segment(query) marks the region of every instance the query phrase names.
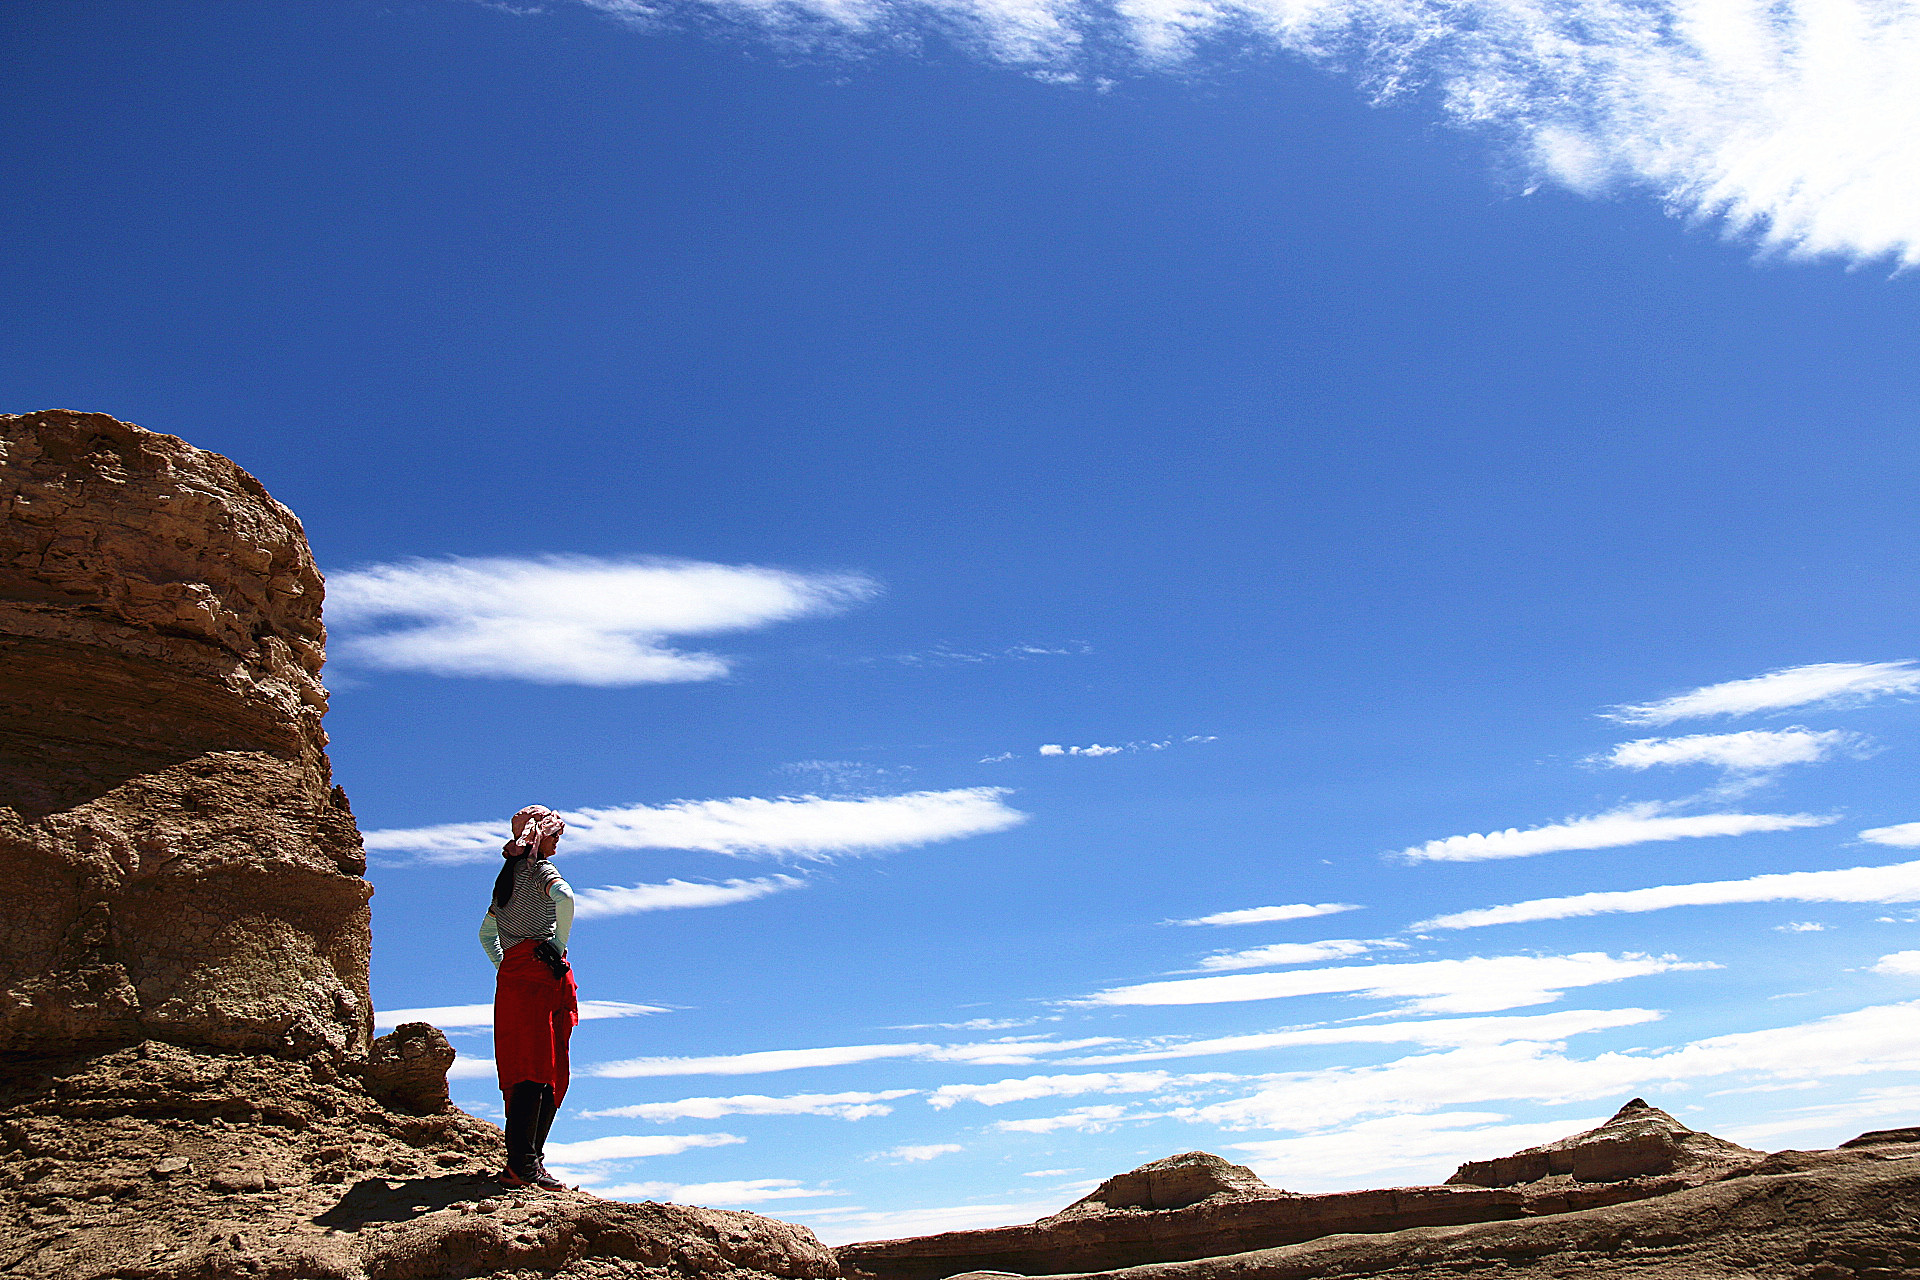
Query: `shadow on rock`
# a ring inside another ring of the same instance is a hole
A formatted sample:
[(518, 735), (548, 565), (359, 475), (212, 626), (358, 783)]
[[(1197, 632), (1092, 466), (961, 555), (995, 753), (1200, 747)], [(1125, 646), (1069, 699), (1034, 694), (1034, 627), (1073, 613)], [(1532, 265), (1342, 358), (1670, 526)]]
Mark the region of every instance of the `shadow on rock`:
[(319, 1226), (354, 1232), (368, 1224), (406, 1221), (459, 1204), (502, 1194), (499, 1184), (492, 1179), (466, 1174), (401, 1180), (374, 1178), (358, 1181), (333, 1207), (311, 1220)]

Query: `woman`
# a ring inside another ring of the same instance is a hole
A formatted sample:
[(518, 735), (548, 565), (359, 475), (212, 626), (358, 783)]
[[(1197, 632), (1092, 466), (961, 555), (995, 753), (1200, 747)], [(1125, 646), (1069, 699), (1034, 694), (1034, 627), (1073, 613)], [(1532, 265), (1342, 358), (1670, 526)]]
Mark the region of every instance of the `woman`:
[(565, 956), (574, 910), (573, 891), (550, 862), (566, 824), (545, 806), (531, 805), (512, 815), (512, 838), (502, 850), (506, 863), (495, 880), (492, 901), (480, 928), (480, 942), (497, 969), (494, 1027), (495, 1058), (506, 1107), (505, 1133), (509, 1164), (498, 1180), (508, 1187), (565, 1188), (544, 1169), (544, 1143), (568, 1087), (570, 1034), (578, 1022), (577, 989)]

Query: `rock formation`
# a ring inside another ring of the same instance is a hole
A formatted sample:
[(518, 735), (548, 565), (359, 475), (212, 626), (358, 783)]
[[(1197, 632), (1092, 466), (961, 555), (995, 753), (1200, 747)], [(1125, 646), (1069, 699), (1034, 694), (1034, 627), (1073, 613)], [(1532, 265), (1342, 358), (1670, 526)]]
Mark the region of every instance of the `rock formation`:
[(939, 1280), (960, 1271), (991, 1271), (1038, 1275), (1109, 1270), (1268, 1250), (1333, 1235), (1397, 1233), (1416, 1228), (1513, 1221), (1665, 1196), (1760, 1164), (1763, 1154), (1690, 1129), (1636, 1097), (1601, 1127), (1500, 1159), (1466, 1164), (1444, 1185), (1310, 1195), (1271, 1188), (1249, 1170), (1201, 1151), (1170, 1157), (1110, 1179), (1082, 1200), (1034, 1224), (842, 1246), (837, 1252), (844, 1272), (861, 1280)]
[(52, 412), (0, 417), (0, 871), (24, 904), (0, 930), (0, 1274), (78, 1280), (403, 1280), (486, 1276), (738, 1280), (832, 1280), (838, 1266), (808, 1230), (744, 1213), (600, 1201), (584, 1194), (509, 1197), (491, 1180), (504, 1155), (499, 1130), (451, 1106), (444, 1076), (454, 1054), (438, 1031), (418, 1023), (371, 1041), (369, 894), (359, 833), (324, 756), (322, 584), (297, 519), (230, 460), (101, 415)]
[(13, 914), (0, 936), (0, 1050), (50, 1051), (152, 1039), (254, 1052), (362, 1056), (370, 1038), (368, 896), (358, 832), (324, 757), (321, 580), (297, 519), (230, 460), (101, 415), (53, 412), (0, 418), (0, 878), (35, 909)]
[[(1157, 1265), (1059, 1274), (1044, 1280), (1350, 1280), (1695, 1280), (1907, 1280), (1920, 1275), (1920, 1145), (1865, 1141), (1878, 1135), (1863, 1135), (1831, 1151), (1778, 1153), (1706, 1183), (1612, 1205), (1467, 1225), (1417, 1227), (1377, 1234), (1333, 1234), (1294, 1245)], [(1001, 1280), (1002, 1272), (972, 1272), (953, 1280)]]

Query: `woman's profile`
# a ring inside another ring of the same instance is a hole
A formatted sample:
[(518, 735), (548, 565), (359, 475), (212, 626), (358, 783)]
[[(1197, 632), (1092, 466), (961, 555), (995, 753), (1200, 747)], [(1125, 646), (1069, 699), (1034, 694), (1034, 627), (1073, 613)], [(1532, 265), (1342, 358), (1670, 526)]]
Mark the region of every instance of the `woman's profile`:
[(546, 806), (531, 805), (512, 815), (512, 838), (502, 850), (505, 864), (496, 878), (491, 903), (480, 928), (480, 942), (497, 969), (494, 1021), (495, 1058), (506, 1110), (504, 1127), (509, 1162), (499, 1179), (505, 1186), (565, 1189), (544, 1167), (544, 1144), (569, 1083), (569, 1037), (578, 1020), (577, 988), (565, 955), (574, 911), (572, 889), (550, 862), (566, 823)]

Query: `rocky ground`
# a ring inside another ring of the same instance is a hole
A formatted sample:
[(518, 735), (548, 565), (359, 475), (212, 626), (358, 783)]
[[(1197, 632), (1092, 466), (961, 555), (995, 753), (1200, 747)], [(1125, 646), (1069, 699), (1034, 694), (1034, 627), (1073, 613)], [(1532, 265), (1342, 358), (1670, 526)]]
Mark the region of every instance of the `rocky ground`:
[(504, 1156), (499, 1129), (452, 1108), (417, 1116), (375, 1098), (361, 1078), (327, 1066), (150, 1043), (95, 1056), (12, 1062), (0, 1084), (0, 1274), (73, 1280), (413, 1280), (485, 1276), (511, 1280), (730, 1277), (734, 1280), (814, 1280), (839, 1274), (832, 1255), (806, 1229), (739, 1212), (601, 1201), (587, 1194), (506, 1193), (492, 1179)]

